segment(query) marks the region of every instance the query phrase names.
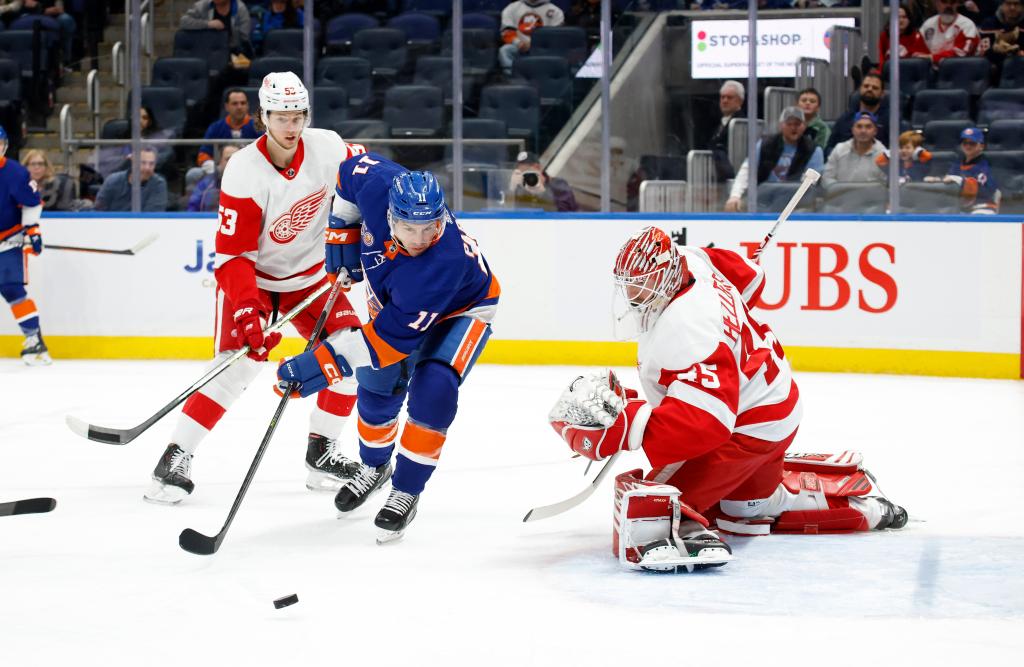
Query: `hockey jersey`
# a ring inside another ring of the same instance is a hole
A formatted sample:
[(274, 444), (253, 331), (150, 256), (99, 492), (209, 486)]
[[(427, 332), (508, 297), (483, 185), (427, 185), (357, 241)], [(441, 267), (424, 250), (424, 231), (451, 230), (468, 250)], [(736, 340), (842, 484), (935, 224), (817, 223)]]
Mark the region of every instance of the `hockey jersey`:
[(1000, 192), (988, 161), (984, 156), (980, 155), (971, 161), (955, 162), (950, 165), (948, 174), (962, 177), (963, 181), (961, 187), (961, 203), (964, 209), (970, 211), (988, 209), (992, 212), (998, 212), (1000, 199)]
[(932, 59), (935, 64), (948, 57), (955, 57), (972, 56), (976, 53), (980, 39), (977, 27), (970, 19), (958, 13), (955, 19), (949, 26), (944, 26), (941, 21), (941, 15), (935, 15), (924, 21), (919, 30), (932, 55)]
[[(41, 200), (33, 182), (27, 170), (16, 161), (0, 156), (0, 242), (9, 241), (14, 241), (22, 231), (22, 207), (31, 207), (41, 205)], [(9, 244), (11, 249), (20, 249), (20, 244)], [(8, 248), (0, 246), (0, 251)]]
[(413, 257), (404, 252), (392, 238), (387, 218), (388, 192), (394, 177), (407, 171), (404, 167), (372, 152), (343, 162), (338, 172), (334, 214), (352, 223), (362, 217), (360, 251), (366, 284), (369, 320), (362, 329), (374, 369), (397, 363), (415, 350), (432, 327), (448, 318), (464, 313), (493, 310), (500, 296), (500, 287), (474, 240), (463, 232), (451, 214), (436, 242), (420, 255)]
[(268, 136), (264, 135), (235, 154), (228, 163), (222, 180), (219, 211), (219, 226), (216, 238), (215, 274), (219, 285), (234, 304), (259, 299), (257, 287), (272, 292), (296, 291), (311, 286), (323, 277), (324, 250), (323, 243), (332, 192), (339, 164), (350, 156), (366, 152), (362, 145), (345, 143), (334, 131), (306, 128), (291, 163), (286, 169), (279, 169), (272, 163), (267, 147)]
[(762, 291), (764, 275), (761, 267), (729, 250), (681, 247), (694, 281), (679, 293), (639, 341), (639, 370), (643, 391), (651, 409), (637, 414), (647, 423), (634, 425), (643, 429), (642, 446), (654, 468), (698, 457), (727, 442), (734, 432), (772, 442), (782, 441), (797, 429), (802, 412), (798, 391), (782, 347), (768, 326), (758, 322), (748, 311)]
[(502, 34), (503, 42), (510, 43), (521, 35), (529, 38), (537, 28), (562, 26), (564, 19), (564, 14), (561, 8), (551, 2), (537, 3), (535, 7), (522, 0), (509, 3), (503, 10), (501, 16)]

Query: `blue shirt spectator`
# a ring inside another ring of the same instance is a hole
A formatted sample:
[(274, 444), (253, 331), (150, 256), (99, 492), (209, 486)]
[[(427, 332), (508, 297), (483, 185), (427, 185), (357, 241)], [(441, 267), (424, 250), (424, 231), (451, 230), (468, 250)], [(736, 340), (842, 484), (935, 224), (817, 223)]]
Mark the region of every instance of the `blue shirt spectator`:
[[(156, 163), (156, 151), (148, 147), (140, 150), (141, 206), (143, 212), (162, 212), (167, 210), (167, 184), (163, 176), (155, 173)], [(131, 193), (130, 170), (114, 172), (104, 182), (97, 196), (95, 208), (102, 211), (131, 211)]]
[[(254, 139), (259, 137), (261, 133), (257, 130), (249, 113), (248, 99), (244, 91), (239, 88), (233, 88), (226, 91), (224, 108), (226, 112), (225, 117), (209, 125), (204, 137), (208, 139), (218, 139), (241, 138)], [(197, 163), (208, 175), (214, 172), (214, 148), (211, 143), (200, 147)]]

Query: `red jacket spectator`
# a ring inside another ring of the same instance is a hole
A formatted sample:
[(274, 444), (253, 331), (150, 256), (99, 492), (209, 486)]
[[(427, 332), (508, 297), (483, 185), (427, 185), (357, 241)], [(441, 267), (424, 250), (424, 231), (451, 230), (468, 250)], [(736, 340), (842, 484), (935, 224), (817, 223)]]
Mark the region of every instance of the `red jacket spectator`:
[[(931, 53), (920, 32), (912, 27), (906, 6), (899, 6), (899, 55), (901, 59), (912, 57), (930, 57)], [(883, 67), (890, 54), (890, 36), (888, 26), (879, 35), (878, 48), (880, 61), (878, 67)]]
[(922, 25), (920, 31), (936, 65), (944, 59), (950, 57), (972, 56), (976, 53), (979, 41), (979, 33), (975, 24), (969, 19), (957, 13), (957, 0), (935, 0), (935, 6), (938, 13), (925, 21)]

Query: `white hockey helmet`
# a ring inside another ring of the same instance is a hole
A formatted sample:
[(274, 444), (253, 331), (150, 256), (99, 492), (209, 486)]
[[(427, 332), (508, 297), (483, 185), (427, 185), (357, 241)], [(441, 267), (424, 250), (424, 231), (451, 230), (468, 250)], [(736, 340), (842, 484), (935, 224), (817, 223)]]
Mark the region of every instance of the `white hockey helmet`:
[(261, 113), (272, 111), (309, 111), (309, 94), (301, 79), (292, 72), (271, 72), (266, 75), (259, 90), (259, 100)]

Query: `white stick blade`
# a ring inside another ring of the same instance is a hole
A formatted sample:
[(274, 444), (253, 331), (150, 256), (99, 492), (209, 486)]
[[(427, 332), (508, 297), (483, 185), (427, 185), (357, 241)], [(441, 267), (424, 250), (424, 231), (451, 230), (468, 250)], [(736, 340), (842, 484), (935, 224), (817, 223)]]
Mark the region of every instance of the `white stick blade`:
[(67, 415), (65, 419), (66, 424), (71, 431), (84, 438), (88, 438), (89, 425), (85, 422), (71, 415)]
[(131, 250), (132, 254), (136, 254), (140, 251), (154, 242), (159, 238), (158, 234), (154, 233), (146, 237), (134, 246)]

